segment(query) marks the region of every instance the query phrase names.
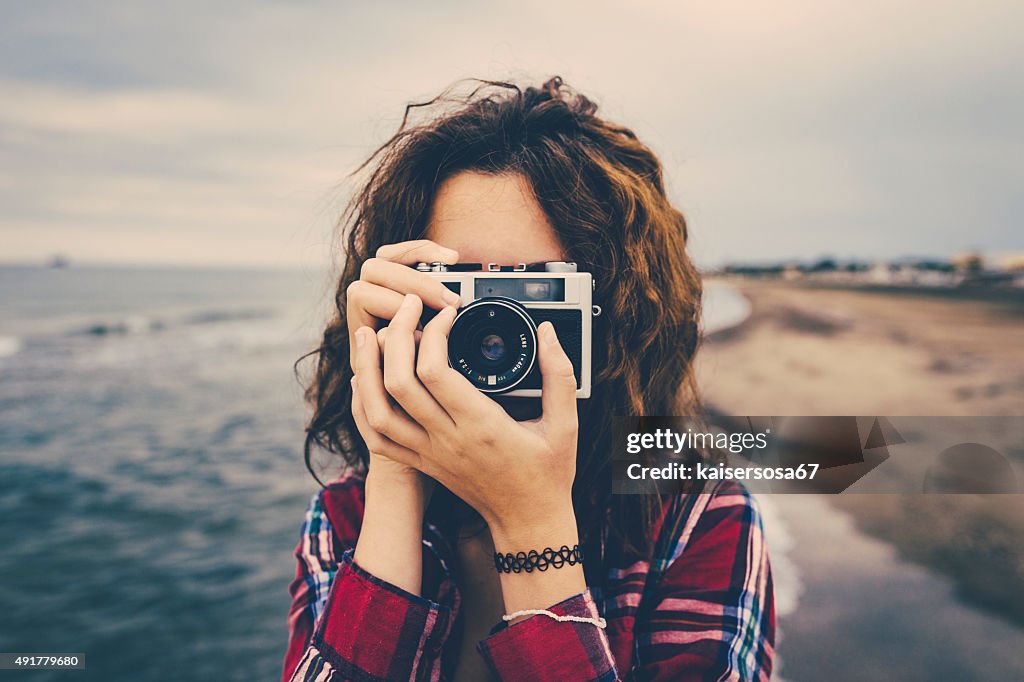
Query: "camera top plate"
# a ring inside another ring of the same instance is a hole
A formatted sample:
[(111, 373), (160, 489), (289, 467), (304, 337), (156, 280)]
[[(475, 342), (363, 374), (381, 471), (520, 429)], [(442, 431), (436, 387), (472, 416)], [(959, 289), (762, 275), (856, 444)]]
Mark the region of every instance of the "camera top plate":
[(547, 261), (528, 264), (522, 263), (512, 266), (490, 263), (485, 266), (480, 263), (464, 263), (448, 264), (440, 262), (419, 262), (413, 267), (421, 272), (539, 272), (562, 273), (577, 273), (577, 266), (576, 262), (554, 261)]

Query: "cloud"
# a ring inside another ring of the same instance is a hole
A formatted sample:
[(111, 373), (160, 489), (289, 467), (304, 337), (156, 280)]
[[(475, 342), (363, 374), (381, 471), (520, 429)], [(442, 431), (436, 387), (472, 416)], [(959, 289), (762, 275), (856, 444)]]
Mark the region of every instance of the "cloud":
[(187, 91), (165, 89), (104, 91), (75, 90), (18, 82), (0, 83), (0, 88), (14, 105), (0, 111), (0, 125), (42, 133), (82, 135), (108, 135), (118, 138), (150, 139), (172, 136), (176, 141), (227, 129), (238, 114), (227, 100)]
[(828, 3), (788, 0), (771, 3), (545, 3), (531, 1), (480, 6), (457, 2), (426, 5), (248, 2), (140, 7), (134, 3), (53, 3), (5, 6), (0, 37), (0, 250), (4, 258), (38, 259), (56, 249), (104, 260), (206, 259), (218, 253), (237, 261), (306, 263), (324, 258), (348, 170), (391, 133), (408, 101), (428, 98), (456, 79), (468, 76), (542, 78), (557, 73), (600, 101), (606, 114), (632, 126), (664, 159), (672, 193), (691, 220), (696, 255), (703, 263), (826, 254), (866, 256), (947, 252), (968, 246), (1018, 249), (1022, 143), (1024, 51), (1014, 29), (1024, 20), (1024, 6), (1012, 2)]

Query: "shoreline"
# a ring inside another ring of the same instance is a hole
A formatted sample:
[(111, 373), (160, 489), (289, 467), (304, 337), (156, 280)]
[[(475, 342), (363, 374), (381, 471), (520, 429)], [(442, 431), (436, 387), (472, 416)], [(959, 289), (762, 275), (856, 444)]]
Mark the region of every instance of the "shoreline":
[[(728, 414), (791, 416), (840, 415), (1023, 415), (1024, 406), (1024, 292), (884, 290), (730, 278), (713, 280), (733, 286), (751, 302), (751, 314), (738, 324), (706, 334), (696, 359), (698, 382), (708, 408)], [(891, 647), (871, 634), (868, 624), (904, 639), (907, 646), (928, 650), (942, 641), (941, 655), (953, 669), (971, 670), (966, 661), (981, 657), (989, 661), (976, 670), (1002, 670), (1003, 678), (1024, 672), (989, 647), (982, 633), (999, 631), (998, 641), (1010, 641), (1024, 632), (1024, 495), (840, 495), (826, 496), (767, 495), (766, 525), (783, 519), (782, 528), (765, 530), (774, 554), (780, 546), (780, 581), (780, 617), (786, 638), (781, 650), (787, 662), (782, 676), (804, 679), (808, 663), (827, 664), (818, 648), (827, 645), (819, 631), (842, 632), (901, 672), (906, 664)], [(881, 591), (898, 584), (915, 591), (913, 600), (898, 592), (883, 598)], [(861, 560), (856, 548), (870, 551), (873, 561)], [(945, 613), (949, 622), (936, 623), (930, 614)], [(833, 537), (818, 525), (824, 524), (842, 535)], [(957, 640), (957, 627), (974, 634)], [(908, 670), (904, 679), (919, 679), (919, 673)], [(803, 518), (813, 508), (818, 520)]]
[(702, 298), (701, 333), (703, 339), (709, 338), (716, 334), (722, 333), (741, 325), (749, 319), (752, 309), (749, 299), (742, 294), (739, 289), (730, 282), (719, 280), (705, 281)]

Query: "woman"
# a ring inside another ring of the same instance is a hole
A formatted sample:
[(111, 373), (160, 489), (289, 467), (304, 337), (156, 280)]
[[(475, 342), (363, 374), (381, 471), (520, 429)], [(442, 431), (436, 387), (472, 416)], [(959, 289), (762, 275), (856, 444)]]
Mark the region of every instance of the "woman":
[[(731, 482), (666, 498), (610, 494), (610, 422), (613, 415), (689, 414), (699, 409), (691, 368), (698, 337), (700, 280), (685, 251), (686, 222), (666, 197), (659, 160), (627, 129), (597, 117), (595, 105), (554, 78), (537, 89), (487, 82), (463, 98), (445, 97), (409, 108), (400, 131), (366, 162), (371, 171), (344, 218), (348, 252), (338, 287), (337, 314), (324, 333), (309, 397), (314, 407), (306, 444), (307, 467), (314, 446), (342, 455), (348, 470), (313, 497), (298, 546), (284, 680), (612, 680), (622, 678), (668, 680), (768, 679), (772, 667), (774, 623), (772, 583), (757, 510), (743, 488)], [(446, 363), (447, 334), (461, 300), (436, 280), (408, 266), (420, 262), (527, 263), (572, 260), (595, 277), (595, 299), (604, 309), (593, 325), (593, 397), (577, 401), (573, 368), (549, 323), (540, 325), (538, 351), (543, 387), (540, 400), (487, 398)], [(563, 559), (546, 570), (497, 571), (494, 556), (563, 548)], [(440, 113), (415, 126), (408, 121), (418, 106), (438, 108)], [(424, 307), (440, 312), (421, 327)]]

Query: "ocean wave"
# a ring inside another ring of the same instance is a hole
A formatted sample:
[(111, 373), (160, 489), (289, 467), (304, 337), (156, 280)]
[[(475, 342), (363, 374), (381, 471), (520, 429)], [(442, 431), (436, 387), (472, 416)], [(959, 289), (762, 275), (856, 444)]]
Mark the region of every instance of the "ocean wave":
[(757, 496), (758, 507), (763, 521), (764, 535), (769, 548), (770, 559), (773, 571), (776, 616), (785, 617), (797, 612), (800, 599), (806, 589), (802, 574), (794, 556), (796, 549), (796, 541), (785, 521), (782, 513), (772, 495)]
[(126, 335), (159, 332), (171, 327), (215, 324), (219, 323), (268, 319), (274, 316), (273, 311), (268, 309), (251, 309), (229, 310), (214, 309), (192, 313), (178, 318), (165, 319), (142, 316), (131, 316), (115, 320), (100, 320), (72, 330), (71, 335), (85, 335), (101, 337), (111, 335)]
[(735, 326), (747, 319), (751, 312), (751, 306), (747, 298), (736, 288), (725, 283), (711, 281), (705, 283), (703, 295), (703, 325), (705, 335)]
[(241, 309), (237, 310), (212, 310), (199, 312), (188, 316), (183, 320), (187, 324), (205, 324), (236, 321), (241, 321), (261, 319), (267, 319), (274, 316), (273, 310), (268, 309)]
[(8, 336), (0, 336), (0, 358), (9, 357), (18, 353), (21, 348), (21, 342), (19, 338)]
[(163, 321), (140, 316), (132, 316), (121, 320), (113, 321), (99, 321), (77, 330), (73, 334), (99, 336), (136, 334), (162, 330), (166, 326)]

